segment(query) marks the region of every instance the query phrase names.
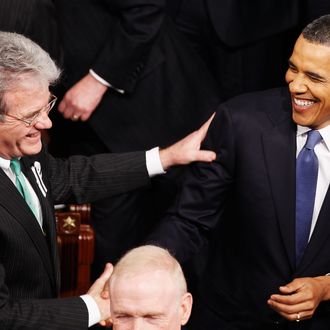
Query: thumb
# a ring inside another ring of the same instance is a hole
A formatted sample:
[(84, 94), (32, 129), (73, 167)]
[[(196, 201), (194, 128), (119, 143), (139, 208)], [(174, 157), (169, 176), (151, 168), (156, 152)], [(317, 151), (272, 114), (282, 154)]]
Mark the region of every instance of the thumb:
[(208, 120), (198, 129), (198, 133), (201, 137), (202, 141), (205, 138), (206, 134), (211, 123), (215, 115), (215, 111)]
[(100, 276), (94, 283), (91, 287), (88, 292), (88, 294), (92, 294), (91, 295), (100, 293), (103, 290), (113, 271), (113, 265), (109, 263), (107, 263), (103, 272)]
[(100, 276), (97, 281), (99, 281), (101, 286), (102, 284), (104, 285), (107, 280), (109, 280), (110, 277), (113, 271), (113, 265), (111, 263), (107, 263), (103, 272)]
[(201, 150), (196, 153), (195, 160), (193, 161), (210, 162), (211, 162), (215, 160), (216, 158), (216, 153), (212, 151), (206, 150)]
[(289, 283), (284, 286), (280, 286), (279, 289), (281, 293), (286, 294), (291, 294), (297, 291), (301, 288), (302, 284), (298, 281), (294, 281), (296, 280), (293, 281)]

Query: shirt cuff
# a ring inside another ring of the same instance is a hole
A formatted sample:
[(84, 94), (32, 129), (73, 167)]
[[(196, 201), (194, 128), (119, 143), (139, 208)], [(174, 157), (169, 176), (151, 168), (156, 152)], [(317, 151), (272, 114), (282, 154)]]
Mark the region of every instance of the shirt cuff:
[(153, 177), (153, 176), (166, 173), (163, 168), (161, 162), (159, 152), (159, 147), (156, 147), (152, 149), (147, 151), (146, 152), (146, 165), (149, 176), (149, 177)]
[(101, 315), (97, 304), (93, 298), (90, 295), (86, 294), (79, 297), (85, 302), (88, 310), (88, 327), (90, 327), (96, 324), (101, 321)]
[(119, 93), (124, 95), (125, 91), (121, 89), (115, 87), (101, 77), (97, 74), (91, 69), (89, 69), (89, 72), (93, 77), (94, 78), (99, 82), (104, 85), (113, 89)]

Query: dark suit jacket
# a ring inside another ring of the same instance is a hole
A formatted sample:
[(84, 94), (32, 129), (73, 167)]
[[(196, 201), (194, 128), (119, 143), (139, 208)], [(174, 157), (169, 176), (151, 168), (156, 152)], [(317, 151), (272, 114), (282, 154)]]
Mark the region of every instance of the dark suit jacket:
[[(63, 79), (66, 90), (88, 73), (90, 67), (100, 76), (117, 88), (125, 90), (124, 96), (111, 88), (105, 94), (101, 103), (88, 122), (94, 131), (110, 151), (120, 151), (143, 150), (155, 145), (168, 145), (195, 129), (210, 115), (212, 106), (216, 105), (219, 100), (212, 80), (200, 59), (193, 52), (165, 14), (165, 0), (56, 0), (59, 16), (59, 24), (64, 50), (64, 75)], [(80, 124), (71, 123), (72, 128)]]
[[(257, 329), (260, 323), (278, 321), (280, 317), (268, 307), (267, 300), (272, 293), (278, 292), (278, 287), (287, 283), (297, 277), (324, 275), (329, 272), (330, 226), (329, 222), (330, 208), (330, 198), (329, 191), (325, 199), (313, 235), (300, 265), (296, 269), (295, 262), (295, 172), (296, 150), (296, 127), (291, 118), (291, 102), (287, 88), (239, 96), (220, 106), (209, 130), (206, 147), (216, 151), (218, 155), (216, 161), (210, 164), (198, 164), (190, 167), (180, 195), (172, 212), (154, 235), (152, 239), (174, 251), (179, 260), (185, 260), (197, 250), (209, 235), (215, 235), (211, 242), (210, 259), (207, 274), (203, 280), (203, 293), (210, 308), (238, 329)], [(316, 314), (311, 321), (301, 322), (301, 326), (309, 324), (313, 330), (322, 329), (330, 324), (330, 314), (324, 314), (325, 303), (321, 303)]]
[(25, 35), (34, 41), (47, 51), (53, 58), (60, 60), (61, 54), (60, 42), (58, 38), (58, 34), (56, 14), (55, 8), (53, 0), (2, 0), (0, 3), (0, 30), (19, 33)]
[(78, 329), (87, 328), (87, 310), (85, 304), (78, 298), (56, 300), (48, 300), (56, 297), (59, 289), (59, 273), (54, 210), (53, 205), (57, 203), (75, 202), (79, 203), (90, 202), (139, 187), (148, 183), (148, 177), (145, 164), (144, 152), (118, 155), (106, 154), (89, 158), (76, 156), (67, 161), (53, 158), (43, 150), (40, 154), (32, 157), (24, 157), (21, 161), (25, 175), (29, 180), (38, 196), (42, 207), (44, 230), (47, 235), (44, 236), (33, 214), (14, 185), (4, 172), (0, 171), (0, 272), (0, 329), (15, 329), (25, 326), (31, 329)]
[[(210, 19), (215, 30), (221, 41), (226, 45), (232, 47), (238, 47), (252, 42), (259, 41), (267, 37), (278, 34), (284, 31), (289, 30), (297, 25), (301, 9), (304, 5), (302, 0), (271, 0), (267, 1), (259, 0), (248, 1), (234, 0), (199, 0), (204, 3)], [(174, 17), (178, 11), (183, 0), (167, 0), (169, 3), (169, 8), (170, 12)]]

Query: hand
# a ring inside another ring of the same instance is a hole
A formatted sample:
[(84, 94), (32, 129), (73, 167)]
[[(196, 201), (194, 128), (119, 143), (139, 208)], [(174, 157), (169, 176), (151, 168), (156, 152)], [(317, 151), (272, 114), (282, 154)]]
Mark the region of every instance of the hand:
[[(110, 299), (110, 290), (109, 281), (106, 281), (105, 286), (104, 284), (103, 291), (101, 293), (101, 297), (104, 299)], [(113, 324), (112, 318), (110, 317), (104, 320), (102, 320), (98, 323), (102, 326), (107, 327), (111, 327)]]
[(88, 120), (91, 115), (94, 111), (102, 99), (102, 98), (108, 87), (102, 84), (89, 74), (84, 77), (67, 91), (59, 105), (58, 110), (62, 113), (65, 118), (74, 120), (75, 121), (79, 119), (83, 121)]
[(315, 311), (321, 301), (330, 299), (330, 276), (319, 276), (321, 277), (307, 278), (301, 278), (295, 279), (290, 283), (279, 288), (281, 294), (273, 294), (268, 301), (268, 304), (283, 317), (291, 321), (298, 321), (311, 318)]
[(200, 149), (201, 144), (205, 137), (210, 124), (215, 114), (213, 114), (208, 121), (203, 124), (198, 130), (193, 132), (181, 140), (167, 148), (160, 150), (160, 159), (164, 170), (166, 170), (170, 167), (174, 165), (181, 165), (188, 164), (195, 161), (209, 162), (213, 161), (216, 157), (216, 155), (213, 151), (201, 150)]
[(94, 299), (99, 308), (101, 316), (101, 320), (100, 325), (107, 326), (111, 324), (110, 313), (110, 298), (108, 293), (104, 292), (109, 285), (109, 280), (111, 275), (113, 271), (113, 266), (109, 263), (107, 263), (104, 271), (98, 279), (94, 283), (90, 288), (87, 293)]

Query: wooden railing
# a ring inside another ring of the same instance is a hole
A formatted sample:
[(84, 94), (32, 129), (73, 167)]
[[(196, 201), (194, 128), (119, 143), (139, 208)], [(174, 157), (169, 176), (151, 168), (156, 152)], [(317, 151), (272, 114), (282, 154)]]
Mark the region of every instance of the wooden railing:
[(57, 240), (59, 248), (61, 267), (61, 297), (75, 296), (86, 293), (90, 286), (90, 267), (93, 261), (94, 253), (94, 232), (91, 225), (90, 214), (90, 205), (85, 204), (81, 205), (68, 205), (56, 211), (57, 229)]

